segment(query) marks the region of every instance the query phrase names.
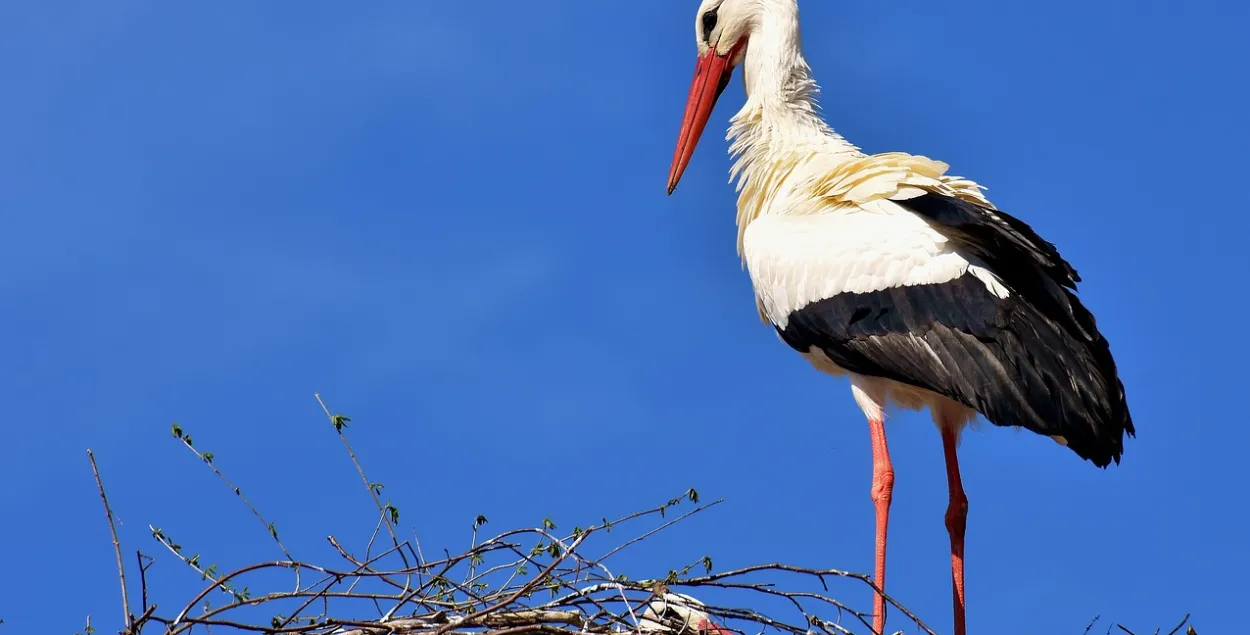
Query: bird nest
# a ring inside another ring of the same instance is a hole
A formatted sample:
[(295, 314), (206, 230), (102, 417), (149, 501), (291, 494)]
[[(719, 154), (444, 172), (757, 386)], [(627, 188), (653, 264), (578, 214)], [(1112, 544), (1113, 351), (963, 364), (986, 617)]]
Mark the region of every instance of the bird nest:
[[(476, 519), (474, 546), (461, 553), (429, 560), (412, 541), (388, 540), (386, 510), (377, 541), (387, 546), (374, 556), (369, 545), (358, 556), (332, 537), (328, 538), (341, 559), (335, 567), (290, 560), (259, 563), (222, 575), (209, 571), (212, 582), (171, 616), (142, 606), (135, 633), (148, 621), (159, 623), (170, 634), (187, 632), (197, 625), (270, 633), (409, 634), (452, 635), (489, 632), (494, 635), (611, 633), (728, 635), (732, 632), (841, 635), (870, 632), (871, 615), (843, 604), (827, 590), (832, 578), (861, 584), (867, 599), (875, 587), (865, 574), (773, 564), (717, 572), (705, 556), (656, 578), (633, 580), (616, 568), (622, 551), (721, 502), (702, 502), (693, 489), (656, 507), (613, 520), (560, 532), (550, 519), (535, 527), (509, 530), (479, 541), (475, 538), (487, 519)], [(252, 594), (248, 577), (276, 569), (288, 574), (284, 587), (263, 595)], [(155, 529), (155, 538), (167, 549), (194, 566), (165, 533)], [(906, 608), (893, 603), (925, 633), (937, 635)], [(226, 596), (227, 604), (209, 608), (196, 608), (213, 595)], [(762, 599), (782, 610), (777, 615), (752, 608)], [(720, 605), (698, 601), (691, 595), (727, 597)], [(613, 542), (607, 536), (629, 536)], [(740, 597), (729, 602), (730, 591)]]
[[(128, 581), (113, 516), (94, 457), (88, 452), (113, 536), (124, 617), (122, 635), (241, 632), (320, 635), (532, 635), (577, 635), (633, 632), (639, 635), (766, 635), (844, 635), (873, 632), (870, 613), (853, 608), (834, 597), (831, 585), (841, 592), (854, 588), (868, 601), (876, 588), (868, 575), (833, 569), (819, 569), (776, 563), (719, 571), (705, 555), (655, 577), (635, 579), (627, 575), (620, 553), (722, 502), (703, 501), (693, 489), (649, 509), (562, 531), (550, 518), (535, 526), (486, 535), (487, 518), (476, 517), (469, 549), (428, 558), (418, 542), (399, 538), (397, 506), (379, 499), (380, 486), (369, 480), (347, 437), (348, 417), (330, 412), (317, 396), (332, 427), (353, 462), (378, 512), (373, 533), (364, 545), (345, 545), (333, 536), (327, 538), (337, 556), (330, 563), (293, 559), (274, 526), (217, 465), (214, 454), (198, 448), (187, 431), (173, 425), (173, 437), (208, 467), (252, 513), (285, 557), (224, 572), (185, 551), (166, 531), (150, 526), (155, 543), (205, 580), (201, 591), (174, 607), (149, 602), (149, 571), (155, 559), (140, 550), (137, 591)], [(916, 632), (937, 635), (917, 615), (887, 596), (891, 611), (906, 617)]]

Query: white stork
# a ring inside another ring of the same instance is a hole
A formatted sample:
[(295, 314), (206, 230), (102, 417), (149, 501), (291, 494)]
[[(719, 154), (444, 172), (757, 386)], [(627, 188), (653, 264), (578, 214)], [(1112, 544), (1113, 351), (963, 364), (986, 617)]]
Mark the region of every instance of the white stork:
[[(833, 131), (819, 115), (815, 97), (818, 90), (801, 50), (797, 0), (701, 0), (695, 25), (699, 55), (667, 186), (671, 195), (688, 163), (709, 116), (735, 68), (742, 65), (747, 102), (732, 119), (729, 133), (739, 196), (737, 207), (738, 248), (752, 281), (761, 318), (818, 370), (849, 378), (852, 395), (868, 419), (873, 457), (871, 495), (876, 511), (875, 580), (884, 589), (887, 524), (894, 476), (882, 423), (887, 405), (929, 410), (942, 435), (950, 496), (945, 522), (950, 535), (955, 633), (966, 634), (963, 565), (967, 505), (955, 453), (961, 430), (980, 413), (995, 425), (1021, 427), (1051, 438), (1100, 468), (1121, 460), (1124, 433), (1136, 434), (1107, 341), (1074, 293), (1079, 276), (1052, 246), (1023, 222), (996, 209), (970, 180), (946, 175), (947, 164), (902, 152), (867, 155)], [(874, 629), (884, 632), (885, 599), (875, 595)]]
[(639, 629), (642, 633), (672, 635), (732, 635), (732, 632), (716, 624), (705, 610), (706, 605), (692, 596), (673, 592), (666, 592), (648, 602), (639, 622)]

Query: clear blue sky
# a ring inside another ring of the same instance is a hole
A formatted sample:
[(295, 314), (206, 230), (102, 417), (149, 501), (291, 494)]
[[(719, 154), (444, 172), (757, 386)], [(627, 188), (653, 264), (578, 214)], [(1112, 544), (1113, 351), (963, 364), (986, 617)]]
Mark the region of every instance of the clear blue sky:
[[(370, 506), (311, 394), (354, 418), (357, 448), (428, 545), (460, 546), (476, 513), (500, 529), (551, 516), (571, 526), (652, 504), (691, 486), (727, 503), (638, 553), (630, 573), (639, 578), (708, 552), (720, 567), (775, 560), (870, 571), (873, 519), (868, 432), (845, 383), (819, 376), (759, 322), (734, 249), (734, 203), (722, 133), (743, 92), (735, 77), (676, 196), (664, 197), (664, 183), (694, 62), (694, 0), (621, 2), (199, 2), (41, 0), (0, 4), (0, 380), (6, 432), (0, 446), (0, 612), (6, 632), (71, 633), (92, 612), (100, 629), (116, 627), (115, 565), (84, 451), (97, 451), (128, 546), (159, 553), (145, 529), (152, 522), (201, 552), (219, 546), (222, 567), (277, 555), (243, 510), (167, 433), (180, 420), (281, 526), (298, 555), (326, 558), (325, 534), (360, 530)], [(870, 152), (903, 150), (938, 158), (989, 187), (993, 200), (1057, 243), (1086, 279), (1081, 292), (1114, 347), (1139, 431), (1120, 466), (1103, 472), (1042, 437), (986, 427), (967, 436), (961, 454), (971, 507), (968, 535), (969, 626), (978, 633), (1078, 633), (1096, 613), (1149, 633), (1191, 611), (1203, 635), (1240, 629), (1246, 567), (1245, 455), (1250, 436), (1239, 395), (1246, 383), (1244, 154), (1248, 143), (1243, 2), (804, 1), (805, 44), (831, 125)], [(945, 486), (938, 433), (924, 414), (901, 414), (888, 432), (897, 469), (889, 589), (944, 632), (950, 621)], [(159, 580), (172, 595), (198, 586), (195, 576), (163, 555)], [(540, 495), (554, 464), (568, 478)], [(868, 608), (871, 597), (856, 588), (844, 599)], [(517, 472), (544, 474), (531, 487)]]

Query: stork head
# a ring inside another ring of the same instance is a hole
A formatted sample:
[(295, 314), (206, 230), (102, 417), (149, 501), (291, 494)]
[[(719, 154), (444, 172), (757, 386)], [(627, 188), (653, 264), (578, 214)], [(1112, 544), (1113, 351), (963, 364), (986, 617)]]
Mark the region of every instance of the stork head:
[(694, 77), (688, 98), (668, 181), (668, 194), (674, 191), (692, 155), (715, 104), (729, 82), (733, 70), (745, 57), (748, 40), (762, 3), (752, 0), (702, 0), (696, 16), (695, 26), (698, 54)]
[(649, 602), (641, 617), (640, 630), (649, 633), (669, 635), (732, 635), (732, 632), (715, 624), (707, 613), (701, 609), (705, 606), (700, 601), (687, 595), (669, 592)]

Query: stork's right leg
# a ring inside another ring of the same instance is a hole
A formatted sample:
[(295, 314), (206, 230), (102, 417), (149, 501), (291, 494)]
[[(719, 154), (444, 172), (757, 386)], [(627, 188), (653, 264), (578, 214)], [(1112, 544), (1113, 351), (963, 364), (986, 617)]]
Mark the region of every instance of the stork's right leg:
[[(888, 451), (884, 427), (884, 409), (886, 401), (886, 391), (879, 379), (851, 374), (851, 391), (855, 400), (869, 421), (870, 433), (873, 455), (873, 474), (871, 490), (871, 497), (875, 505), (876, 519), (874, 582), (883, 593), (885, 588), (885, 564), (888, 518), (894, 482), (894, 472)], [(874, 597), (873, 628), (875, 633), (883, 634), (886, 619), (885, 598), (878, 592)]]
[(950, 500), (945, 517), (945, 523), (949, 533), (951, 549), (954, 629), (955, 635), (965, 635), (964, 543), (968, 502), (962, 486), (957, 456), (957, 429), (944, 425), (941, 430), (947, 472)]
[[(894, 473), (890, 459), (885, 435), (883, 417), (878, 416), (869, 420), (873, 457), (873, 474), (871, 490), (871, 497), (875, 505), (876, 519), (874, 579), (880, 590), (885, 590), (885, 561), (889, 511), (894, 481)], [(880, 594), (876, 594), (874, 600), (874, 613), (873, 628), (876, 633), (883, 634), (885, 622), (885, 598)]]

